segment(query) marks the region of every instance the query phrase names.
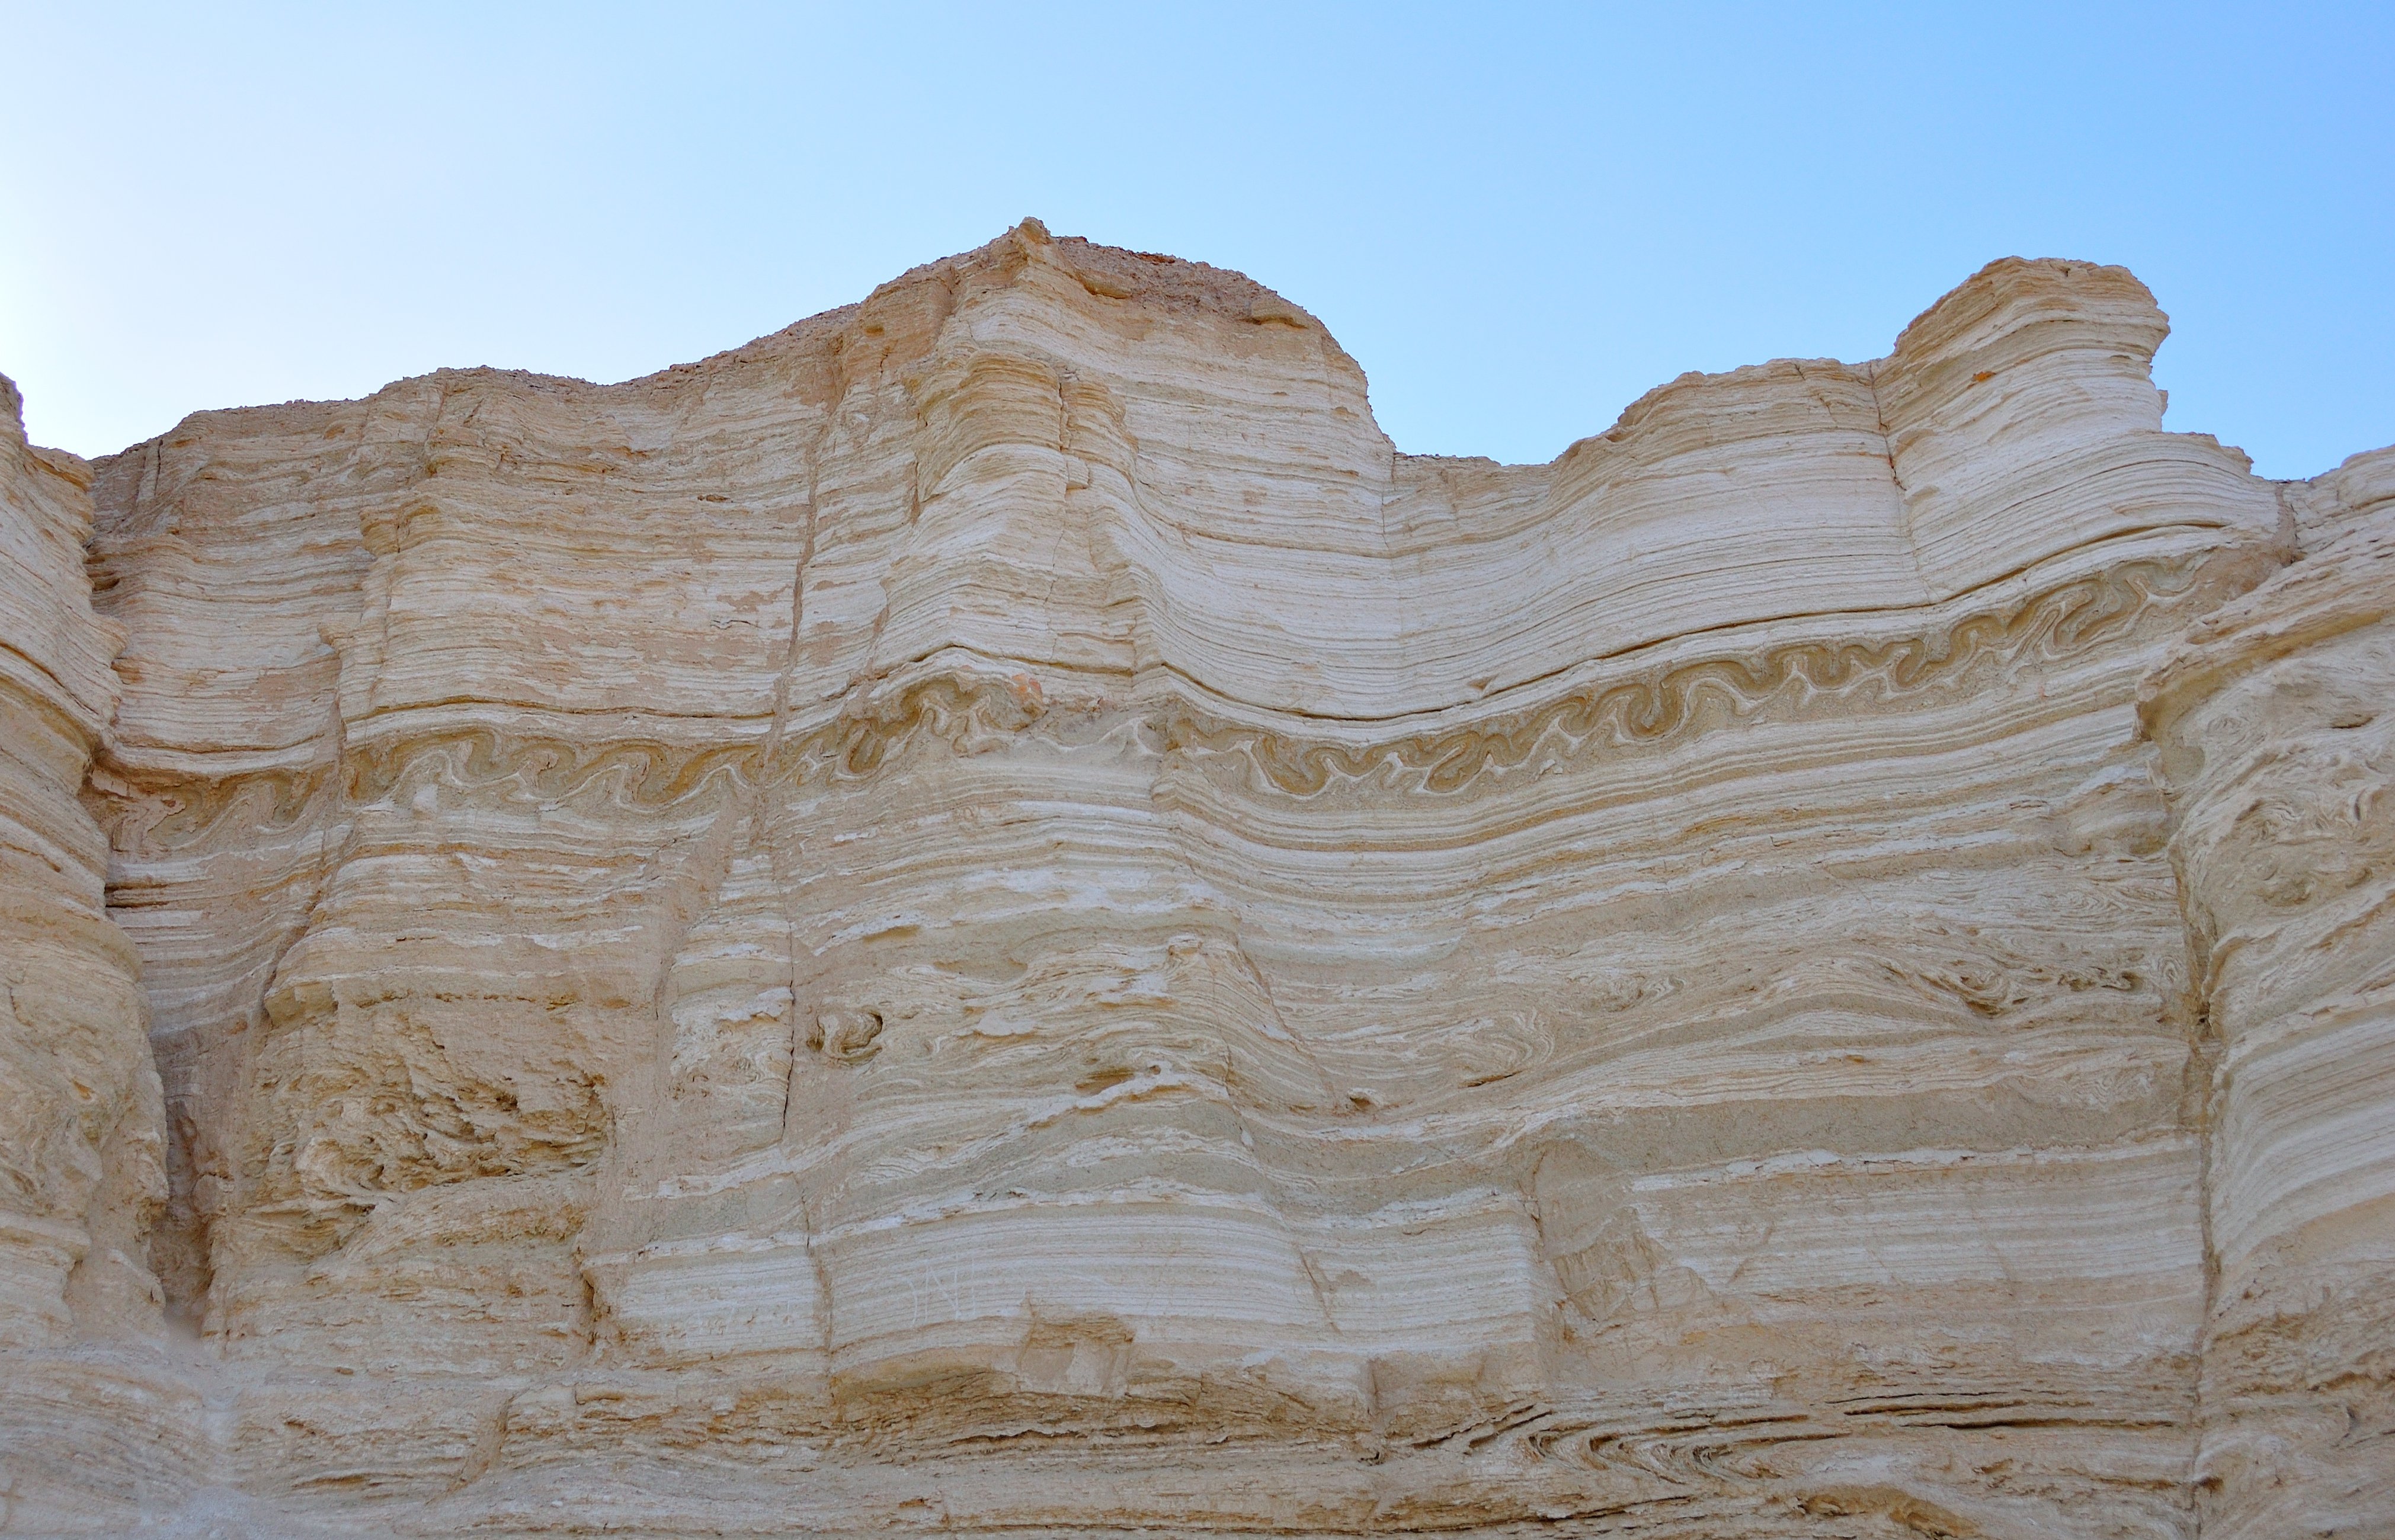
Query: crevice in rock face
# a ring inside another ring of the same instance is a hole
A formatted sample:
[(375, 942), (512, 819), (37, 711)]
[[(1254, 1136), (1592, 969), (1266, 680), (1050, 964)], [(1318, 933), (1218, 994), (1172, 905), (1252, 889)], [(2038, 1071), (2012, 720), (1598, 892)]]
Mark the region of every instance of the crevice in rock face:
[[(2219, 1269), (2212, 1204), (2220, 1041), (2214, 1019), (2214, 985), (2208, 928), (2201, 920), (2181, 850), (2174, 840), (2170, 853), (2172, 885), (2180, 918), (2186, 962), (2185, 1009), (2189, 1024), (2188, 1089), (2182, 1095), (2185, 1120), (2197, 1141), (2201, 1217), (2201, 1234), (2203, 1294), (2192, 1354), (2200, 1365), (2218, 1301)], [(2202, 1533), (2194, 1489), (2206, 1422), (2204, 1376), (2199, 1368), (2188, 1386), (2190, 1439), (2187, 1502), (2194, 1533)], [(2181, 812), (2158, 775), (2156, 790), (2163, 793), (2175, 827)]]
[[(2121, 269), (2006, 259), (1938, 301), (1875, 363), (1788, 362), (1672, 382), (1544, 468), (1396, 456), (1370, 420), (1360, 373), (1312, 319), (1236, 273), (1055, 237), (1031, 224), (740, 350), (617, 387), (476, 370), (401, 382), (364, 401), (213, 414), (93, 469), (0, 440), (0, 1069), (15, 1095), (0, 1117), (0, 1482), (13, 1524), (564, 1529), (641, 1533), (1211, 1527), (1288, 1533), (1655, 1523), (1718, 1533), (2277, 1533), (2363, 1521), (2388, 1482), (2388, 1042), (2386, 512), (2395, 450), (2280, 487), (2209, 440), (2163, 432), (2147, 369), (2163, 320)], [(144, 1247), (179, 1308), (205, 1294), (205, 1344), (179, 1344), (145, 1291)], [(172, 1193), (142, 1175), (167, 1137)]]

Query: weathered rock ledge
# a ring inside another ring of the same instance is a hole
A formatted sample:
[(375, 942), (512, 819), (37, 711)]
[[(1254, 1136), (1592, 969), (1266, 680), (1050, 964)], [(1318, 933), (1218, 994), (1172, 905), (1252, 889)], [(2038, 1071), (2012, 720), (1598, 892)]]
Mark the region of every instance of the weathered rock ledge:
[(364, 400), (209, 413), (97, 465), (25, 445), (11, 392), (0, 440), (0, 1533), (356, 1534), (1545, 1531), (1576, 1534), (2169, 1536), (2379, 1533), (2395, 1511), (2395, 449), (2305, 484), (2258, 481), (2237, 450), (2165, 430), (2148, 368), (2165, 320), (2123, 269), (1999, 260), (1934, 305), (1876, 362), (1786, 361), (1667, 384), (1545, 467), (1400, 455), (1373, 426), (1361, 372), (1310, 315), (1236, 273), (1061, 239), (1030, 224), (740, 350), (615, 387), (482, 370), (402, 381)]

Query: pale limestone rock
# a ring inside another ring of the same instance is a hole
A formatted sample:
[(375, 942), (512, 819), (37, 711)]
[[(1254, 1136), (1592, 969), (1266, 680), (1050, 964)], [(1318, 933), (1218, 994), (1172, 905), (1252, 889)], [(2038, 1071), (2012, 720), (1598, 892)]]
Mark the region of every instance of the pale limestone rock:
[(2142, 706), (2177, 816), (2173, 839), (2207, 1013), (2210, 1234), (2216, 1276), (2203, 1344), (2202, 1486), (2206, 1534), (2247, 1536), (2380, 1532), (2395, 1518), (2395, 451), (2380, 450), (2291, 492), (2304, 556), (2268, 583), (2204, 619), (2150, 684)]
[(109, 665), (123, 632), (93, 615), (82, 549), (90, 530), (89, 468), (77, 458), (26, 445), (15, 385), (0, 377), (0, 1347), (50, 1346), (67, 1341), (78, 1321), (91, 1333), (139, 1327), (160, 1298), (146, 1261), (146, 1228), (164, 1188), (158, 1079), (145, 1044), (137, 956), (103, 910), (106, 840), (78, 800), (92, 751), (114, 708), (118, 686)]
[(93, 615), (83, 549), (91, 528), (90, 469), (77, 458), (26, 445), (15, 385), (0, 378), (0, 1533), (39, 1533), (69, 1526), (106, 1533), (143, 1507), (179, 1508), (185, 1487), (172, 1453), (147, 1439), (163, 1400), (196, 1401), (172, 1380), (114, 1361), (162, 1326), (159, 1286), (147, 1263), (147, 1231), (164, 1196), (164, 1130), (158, 1077), (146, 1044), (138, 957), (102, 908), (109, 845), (77, 795), (118, 696), (110, 663), (124, 633)]
[(2207, 438), (2165, 433), (2147, 367), (2164, 320), (2122, 269), (2004, 260), (1940, 300), (1876, 363), (1787, 362), (1670, 383), (1547, 467), (1402, 456), (1374, 428), (1360, 372), (1310, 316), (1235, 273), (1051, 237), (1034, 224), (735, 352), (615, 388), (479, 370), (404, 382), (365, 400), (204, 415), (97, 468), (96, 622), (67, 564), (12, 624), (84, 637), (82, 737), (40, 786), (73, 788), (121, 689), (86, 794), (112, 833), (108, 911), (136, 944), (171, 1126), (171, 1190), (148, 1255), (205, 1345), (46, 1346), (0, 1392), (0, 1458), (37, 1526), (240, 1532), (788, 1533), (889, 1528), (1393, 1530), (1569, 1521), (1574, 1533), (2178, 1535), (2387, 1512), (2389, 1109), (2382, 1081), (2388, 765), (2354, 716), (2394, 680), (2379, 546), (2394, 455), (2281, 487)]

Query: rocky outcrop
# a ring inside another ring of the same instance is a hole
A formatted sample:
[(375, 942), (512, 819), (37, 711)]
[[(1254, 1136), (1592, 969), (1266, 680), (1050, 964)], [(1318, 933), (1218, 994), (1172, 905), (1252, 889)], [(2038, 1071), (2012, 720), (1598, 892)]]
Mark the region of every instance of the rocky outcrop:
[(95, 470), (98, 681), (85, 746), (119, 703), (85, 794), (110, 831), (108, 910), (135, 942), (172, 1138), (148, 1259), (205, 1346), (33, 1347), (0, 1420), (116, 1430), (89, 1479), (37, 1440), (10, 1473), (41, 1524), (327, 1525), (402, 1533), (779, 1533), (871, 1528), (1406, 1530), (1568, 1522), (1582, 1533), (2175, 1535), (2386, 1511), (2383, 1187), (2395, 1139), (2377, 1081), (2386, 767), (2352, 702), (2385, 693), (2378, 459), (2280, 486), (2209, 439), (2164, 432), (2147, 366), (2165, 323), (2127, 272), (2072, 261), (1992, 263), (1866, 365), (1792, 361), (1670, 383), (1547, 467), (1402, 456), (1373, 427), (1361, 373), (1311, 317), (1235, 273), (1059, 239), (1031, 225), (734, 352), (615, 387), (477, 370), (403, 382), (365, 400), (203, 415)]
[(2199, 625), (2149, 685), (2142, 706), (2177, 820), (2172, 842), (2206, 1016), (2203, 1048), (2210, 1082), (2209, 1231), (2215, 1280), (2203, 1368), (2203, 1444), (2198, 1477), (2209, 1534), (2369, 1533), (2395, 1515), (2395, 452), (2378, 451), (2289, 494), (2304, 559)]
[(140, 1328), (159, 1292), (146, 1264), (144, 1237), (163, 1188), (159, 1086), (146, 1044), (135, 952), (103, 909), (107, 843), (78, 799), (91, 755), (116, 703), (117, 684), (109, 665), (123, 632), (94, 617), (83, 551), (91, 526), (90, 470), (79, 459), (26, 445), (16, 387), (0, 378), (0, 1348), (63, 1344), (79, 1322), (88, 1333)]
[(78, 796), (117, 698), (111, 663), (124, 633), (93, 614), (83, 551), (91, 529), (90, 469), (79, 458), (27, 446), (15, 386), (0, 378), (0, 1533), (118, 1530), (144, 1506), (180, 1507), (182, 1467), (145, 1444), (162, 1400), (191, 1400), (155, 1373), (152, 1343), (164, 1322), (145, 1241), (164, 1194), (164, 1135), (158, 1078), (147, 1046), (136, 951), (103, 909), (108, 843)]

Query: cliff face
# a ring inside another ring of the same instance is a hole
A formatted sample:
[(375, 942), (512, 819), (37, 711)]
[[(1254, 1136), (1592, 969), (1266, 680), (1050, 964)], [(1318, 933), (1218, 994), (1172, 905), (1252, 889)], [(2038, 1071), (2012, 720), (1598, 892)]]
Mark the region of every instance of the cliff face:
[[(79, 458), (27, 446), (15, 386), (0, 378), (0, 1533), (123, 1528), (153, 1468), (173, 1480), (185, 1467), (141, 1449), (164, 1402), (196, 1400), (150, 1370), (148, 1344), (164, 1325), (146, 1241), (165, 1190), (159, 1079), (147, 1045), (138, 956), (103, 909), (108, 842), (77, 796), (118, 698), (111, 661), (124, 633), (93, 615), (83, 548), (91, 532), (90, 470)], [(180, 1494), (160, 1492), (160, 1507), (178, 1507)]]
[(140, 1330), (157, 1305), (157, 1284), (146, 1263), (146, 1234), (163, 1191), (158, 1081), (147, 1046), (135, 952), (103, 911), (108, 844), (77, 796), (118, 697), (110, 661), (123, 632), (94, 617), (83, 551), (91, 529), (90, 471), (80, 459), (27, 445), (15, 386), (0, 378), (0, 1348), (60, 1345), (76, 1331)]
[(1401, 1529), (1570, 1520), (1592, 1533), (2261, 1534), (2393, 1510), (2395, 1134), (2387, 694), (2392, 455), (2283, 486), (2207, 439), (2165, 433), (2147, 367), (2165, 323), (2128, 273), (2085, 263), (1999, 261), (1937, 304), (1876, 363), (1789, 362), (1673, 382), (1547, 467), (1400, 456), (1373, 427), (1360, 372), (1314, 320), (1243, 277), (1025, 228), (741, 350), (615, 388), (483, 370), (403, 382), (364, 401), (201, 415), (91, 474), (93, 616), (82, 606), (80, 468), (19, 450), (6, 538), (44, 553), (7, 578), (3, 659), (70, 657), (1, 698), (59, 741), (0, 775), (49, 864), (8, 924), (89, 959), (22, 985), (6, 1073), (38, 1091), (0, 1148), (41, 1262), (8, 1263), (20, 1373), (0, 1387), (11, 1510), (38, 1531), (233, 1520), (259, 1532), (786, 1533), (875, 1527)]
[(2172, 841), (2208, 1024), (2211, 1258), (2216, 1273), (2201, 1382), (2206, 1424), (2198, 1478), (2210, 1534), (2369, 1533), (2395, 1516), (2395, 452), (2380, 451), (2290, 493), (2304, 559), (2199, 625), (2148, 686), (2141, 705), (2177, 819)]

